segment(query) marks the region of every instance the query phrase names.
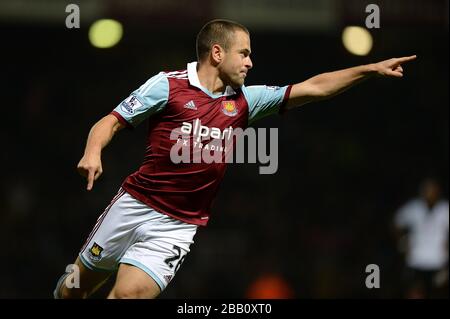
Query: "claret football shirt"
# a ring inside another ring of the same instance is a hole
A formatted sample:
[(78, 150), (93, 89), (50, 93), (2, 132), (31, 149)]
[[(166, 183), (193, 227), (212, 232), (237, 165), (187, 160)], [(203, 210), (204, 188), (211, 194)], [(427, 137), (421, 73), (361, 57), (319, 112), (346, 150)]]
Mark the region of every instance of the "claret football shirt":
[[(217, 95), (210, 92), (201, 85), (197, 73), (197, 62), (187, 64), (187, 70), (160, 73), (152, 77), (117, 106), (111, 113), (127, 126), (135, 127), (146, 119), (149, 124), (146, 149), (143, 162), (139, 169), (125, 179), (122, 186), (129, 194), (157, 211), (191, 224), (206, 225), (209, 219), (212, 203), (217, 193), (219, 185), (225, 173), (226, 161), (203, 161), (201, 157), (202, 152), (222, 153), (226, 151), (226, 141), (237, 128), (244, 129), (254, 121), (280, 111), (287, 101), (291, 86), (282, 87), (259, 85), (234, 89), (228, 86), (222, 94)], [(179, 157), (185, 146), (189, 149), (187, 160), (180, 161)]]

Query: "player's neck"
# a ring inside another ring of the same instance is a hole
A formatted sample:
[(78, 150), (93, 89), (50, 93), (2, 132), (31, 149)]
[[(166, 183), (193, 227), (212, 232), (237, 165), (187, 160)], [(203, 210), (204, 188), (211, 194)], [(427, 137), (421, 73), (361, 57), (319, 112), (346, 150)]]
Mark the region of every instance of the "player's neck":
[(207, 63), (201, 63), (203, 64), (198, 63), (197, 70), (197, 74), (201, 85), (210, 92), (214, 94), (219, 94), (225, 92), (226, 86), (219, 76), (219, 72), (216, 68), (212, 66)]

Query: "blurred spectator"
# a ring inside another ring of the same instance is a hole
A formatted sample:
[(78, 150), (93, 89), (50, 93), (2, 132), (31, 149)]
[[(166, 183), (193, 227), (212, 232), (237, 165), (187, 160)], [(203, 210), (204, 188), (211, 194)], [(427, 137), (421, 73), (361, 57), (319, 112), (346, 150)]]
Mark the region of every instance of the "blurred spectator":
[[(420, 185), (420, 197), (408, 201), (397, 211), (394, 221), (397, 232), (398, 248), (405, 256), (405, 288), (406, 298), (426, 298), (445, 297), (439, 293), (444, 287), (448, 287), (448, 243), (449, 221), (449, 207), (448, 200), (441, 199), (441, 189), (439, 183), (434, 179), (428, 178)], [(448, 298), (448, 289), (446, 293)]]

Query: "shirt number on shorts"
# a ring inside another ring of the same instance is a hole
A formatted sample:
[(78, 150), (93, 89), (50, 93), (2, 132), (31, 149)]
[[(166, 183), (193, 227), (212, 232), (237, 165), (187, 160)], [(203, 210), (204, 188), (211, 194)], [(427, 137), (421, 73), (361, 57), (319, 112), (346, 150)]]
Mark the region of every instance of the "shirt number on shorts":
[(187, 254), (182, 255), (181, 252), (181, 248), (175, 245), (174, 244), (173, 248), (175, 251), (175, 256), (169, 257), (164, 260), (167, 265), (172, 269), (174, 267), (175, 267), (174, 272), (177, 272), (179, 268), (183, 262), (186, 255)]

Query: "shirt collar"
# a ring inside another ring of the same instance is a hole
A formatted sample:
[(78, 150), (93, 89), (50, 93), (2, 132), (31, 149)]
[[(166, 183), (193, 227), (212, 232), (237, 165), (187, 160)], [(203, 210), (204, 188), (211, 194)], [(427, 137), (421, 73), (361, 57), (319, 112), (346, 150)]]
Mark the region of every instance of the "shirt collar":
[(187, 64), (187, 70), (189, 83), (194, 86), (200, 89), (212, 97), (228, 96), (231, 95), (236, 94), (236, 93), (232, 87), (228, 86), (226, 88), (224, 93), (219, 95), (217, 95), (213, 94), (201, 85), (198, 77), (197, 70), (197, 62), (192, 62)]

